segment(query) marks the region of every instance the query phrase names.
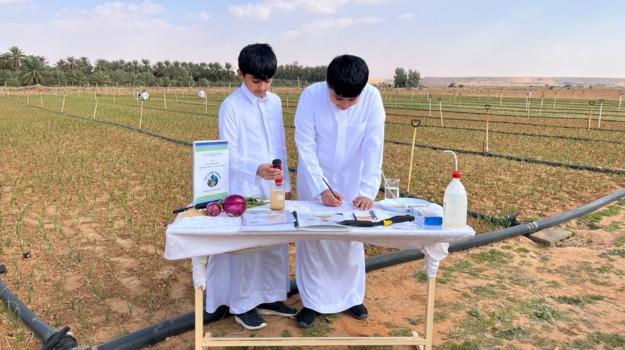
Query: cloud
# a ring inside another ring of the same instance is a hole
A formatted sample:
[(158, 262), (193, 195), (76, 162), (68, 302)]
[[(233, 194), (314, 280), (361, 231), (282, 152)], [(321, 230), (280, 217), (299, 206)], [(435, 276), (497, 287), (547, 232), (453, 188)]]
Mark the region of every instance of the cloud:
[(27, 0), (0, 0), (0, 5), (6, 5), (23, 4), (28, 3), (31, 1)]
[(378, 17), (365, 17), (361, 18), (343, 17), (344, 18), (314, 20), (315, 21), (305, 24), (303, 27), (306, 32), (311, 33), (332, 29), (342, 29), (353, 25), (362, 24), (374, 24), (382, 22), (382, 19)]
[(301, 32), (297, 30), (291, 30), (281, 34), (281, 37), (284, 39), (289, 40), (293, 40), (301, 36)]
[(204, 11), (201, 11), (201, 12), (197, 14), (193, 13), (189, 13), (187, 16), (188, 19), (204, 21), (207, 21), (213, 18), (212, 14), (210, 14)]
[(403, 20), (407, 20), (411, 19), (415, 17), (415, 14), (411, 12), (407, 12), (409, 13), (404, 13), (397, 16), (397, 18)]
[(393, 0), (290, 0), (265, 0), (257, 4), (251, 4), (233, 5), (228, 8), (231, 14), (240, 19), (249, 18), (259, 20), (268, 20), (274, 13), (282, 11), (291, 11), (300, 9), (308, 13), (329, 15), (334, 14), (349, 3), (356, 3), (368, 5), (376, 5)]

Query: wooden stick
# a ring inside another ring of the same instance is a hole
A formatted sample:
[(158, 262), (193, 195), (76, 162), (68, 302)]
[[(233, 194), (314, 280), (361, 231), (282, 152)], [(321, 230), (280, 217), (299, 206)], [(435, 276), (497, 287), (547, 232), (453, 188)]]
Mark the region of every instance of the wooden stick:
[(440, 115), (441, 127), (444, 127), (443, 121), (442, 106), (442, 102), (439, 98), (439, 109)]
[(205, 106), (205, 114), (208, 115), (207, 99), (207, 95), (205, 95), (205, 104), (204, 102)]
[(426, 312), (425, 348), (427, 350), (431, 350), (433, 341), (433, 325), (434, 309), (434, 305), (435, 287), (436, 277), (428, 277), (427, 282), (427, 294), (426, 299), (427, 301)]
[(603, 100), (600, 100), (600, 107), (598, 119), (598, 127), (600, 130), (601, 126), (602, 112), (603, 103)]
[(429, 99), (429, 115), (431, 118), (432, 114), (432, 102), (430, 97)]
[(164, 108), (167, 109), (167, 107), (166, 94), (164, 90), (163, 92), (163, 98), (164, 104)]
[(30, 105), (29, 99), (29, 95), (27, 90), (26, 93), (26, 97), (27, 105)]
[(40, 100), (40, 104), (41, 108), (44, 108), (42, 95), (43, 94), (39, 93)]
[(197, 288), (195, 291), (195, 332), (194, 330), (195, 338), (195, 350), (202, 350), (203, 332), (203, 292), (201, 288)]
[(95, 103), (95, 105), (93, 113), (93, 119), (96, 119), (96, 115), (98, 104), (98, 98), (96, 98)]
[(64, 108), (65, 104), (66, 94), (63, 94), (63, 95), (61, 110), (62, 115), (64, 112)]
[(142, 125), (143, 111), (143, 101), (142, 99), (140, 106), (140, 118), (139, 129), (142, 129)]
[(410, 161), (408, 179), (407, 192), (410, 193), (412, 174), (413, 165), (414, 151), (414, 147), (416, 139), (416, 128), (420, 125), (420, 121), (415, 119), (411, 120), (411, 124), (413, 127), (413, 134)]

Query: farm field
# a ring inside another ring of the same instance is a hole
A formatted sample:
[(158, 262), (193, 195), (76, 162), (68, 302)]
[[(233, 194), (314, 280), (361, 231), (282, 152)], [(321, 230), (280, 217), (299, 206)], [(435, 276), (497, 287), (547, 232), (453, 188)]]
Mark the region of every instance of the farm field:
[[(209, 88), (207, 100), (196, 97), (193, 89), (151, 89), (152, 99), (141, 104), (130, 89), (71, 89), (41, 88), (26, 90), (2, 90), (0, 104), (0, 257), (10, 272), (1, 276), (11, 289), (45, 321), (54, 326), (70, 325), (81, 346), (96, 344), (192, 310), (190, 261), (164, 261), (163, 254), (165, 226), (174, 219), (170, 210), (190, 202), (192, 161), (189, 142), (217, 138), (217, 109), (227, 92), (225, 88)], [(402, 191), (440, 203), (454, 163), (440, 151), (447, 148), (459, 150), (460, 164), (471, 210), (494, 216), (507, 216), (518, 212), (520, 221), (532, 220), (568, 210), (625, 186), (625, 105), (619, 105), (619, 90), (534, 90), (532, 99), (521, 89), (438, 89), (420, 90), (382, 90), (387, 111), (386, 140), (383, 169), (386, 176), (401, 179)], [(490, 249), (454, 254), (442, 264), (468, 281), (483, 271), (493, 283), (483, 286), (466, 282), (476, 302), (455, 306), (448, 283), (439, 288), (448, 317), (438, 319), (445, 325), (436, 340), (441, 349), (465, 338), (479, 345), (504, 346), (497, 339), (511, 340), (520, 348), (541, 347), (538, 331), (561, 333), (545, 339), (544, 349), (563, 343), (609, 348), (608, 335), (590, 336), (600, 331), (587, 324), (565, 340), (560, 329), (576, 319), (567, 299), (558, 299), (558, 287), (542, 275), (545, 298), (533, 295), (534, 305), (515, 305), (522, 317), (494, 314), (497, 301), (490, 297), (502, 292), (490, 262), (479, 261)], [(583, 256), (591, 266), (571, 264), (586, 274), (580, 282), (597, 289), (582, 314), (586, 318), (604, 312), (618, 323), (608, 306), (622, 301), (609, 295), (623, 292), (624, 259), (617, 254), (599, 255), (609, 250), (622, 251), (623, 229), (618, 220), (582, 220), (573, 226), (591, 247), (581, 241), (565, 247), (572, 260), (578, 249), (595, 249)], [(0, 302), (0, 348), (36, 348), (41, 343)], [(520, 267), (527, 257), (538, 267), (550, 258), (565, 259), (562, 254), (526, 244), (522, 239), (497, 246), (509, 268)], [(293, 119), (299, 93), (295, 88), (276, 88), (283, 101), (290, 169), (297, 167)], [(423, 326), (408, 314), (391, 325), (370, 328), (375, 332), (390, 333)], [(413, 130), (417, 136), (411, 189), (406, 188)], [(470, 223), (480, 234), (499, 228), (492, 224), (471, 218)], [(471, 338), (471, 330), (493, 329), (493, 324), (506, 332), (489, 331), (488, 336)], [(552, 313), (536, 323), (528, 306)], [(339, 325), (348, 335), (355, 325), (339, 318)], [(599, 222), (601, 234), (588, 231), (587, 222)], [(366, 253), (371, 256), (389, 251), (369, 246)], [(527, 287), (533, 281), (517, 281), (516, 287)], [(414, 130), (409, 123), (418, 118), (422, 124)], [(573, 285), (574, 280), (559, 281), (561, 286)], [(459, 267), (465, 257), (472, 265)], [(489, 123), (488, 152), (485, 125)], [(222, 330), (227, 334), (238, 330), (226, 327)], [(624, 328), (622, 319), (615, 329)], [(380, 274), (371, 281), (384, 280)], [(383, 298), (377, 291), (371, 297)], [(490, 104), (488, 115), (483, 105)], [(614, 208), (623, 211), (623, 203)]]

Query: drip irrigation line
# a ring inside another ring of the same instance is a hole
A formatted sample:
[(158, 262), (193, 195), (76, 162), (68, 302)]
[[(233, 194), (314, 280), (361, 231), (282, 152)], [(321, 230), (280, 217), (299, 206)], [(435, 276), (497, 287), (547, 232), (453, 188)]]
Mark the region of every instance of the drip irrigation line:
[[(59, 330), (50, 326), (42, 320), (17, 297), (4, 283), (0, 278), (0, 297), (7, 305), (10, 311), (16, 315), (39, 337), (43, 344), (43, 350), (70, 350), (77, 347), (77, 340), (68, 332), (70, 328), (66, 326)], [(0, 264), (2, 273), (6, 273), (6, 267)]]
[[(625, 175), (625, 169), (592, 166), (574, 163), (569, 163), (521, 157), (490, 152), (485, 152), (462, 149), (456, 148), (442, 147), (423, 144), (415, 144), (414, 147), (424, 148), (434, 150), (451, 150), (457, 153), (467, 154), (488, 157), (497, 158), (515, 161), (565, 168), (577, 170), (582, 170), (600, 173), (623, 175)], [(388, 143), (400, 145), (412, 146), (410, 143), (398, 141), (390, 141), (384, 141)]]
[[(534, 123), (515, 121), (505, 121), (491, 120), (490, 123), (505, 124), (522, 125), (536, 127), (546, 127), (568, 129), (574, 129), (587, 130), (587, 127), (575, 126), (565, 126)], [(403, 117), (410, 118), (420, 118), (427, 119), (440, 120), (440, 117), (432, 117), (424, 115), (417, 115), (397, 114), (387, 113), (387, 116)], [(485, 122), (481, 119), (472, 119), (449, 117), (445, 117), (445, 120), (459, 121), (466, 122)], [(613, 129), (597, 128), (593, 128), (592, 131), (612, 132), (625, 133), (625, 130)], [(580, 118), (579, 120), (584, 120)], [(486, 116), (481, 114), (479, 115)]]
[[(543, 134), (537, 134), (521, 132), (501, 131), (490, 130), (489, 133), (511, 135), (534, 137), (545, 138), (551, 138), (568, 140), (590, 142), (599, 142), (613, 144), (625, 144), (625, 141), (605, 140), (601, 139), (589, 138), (573, 136), (553, 135)], [(421, 127), (426, 128), (434, 128), (445, 129), (462, 130), (484, 132), (484, 129), (470, 128), (461, 127), (445, 126), (444, 127), (433, 125), (421, 125)], [(401, 126), (410, 126), (410, 124), (403, 123), (387, 122), (389, 124)]]

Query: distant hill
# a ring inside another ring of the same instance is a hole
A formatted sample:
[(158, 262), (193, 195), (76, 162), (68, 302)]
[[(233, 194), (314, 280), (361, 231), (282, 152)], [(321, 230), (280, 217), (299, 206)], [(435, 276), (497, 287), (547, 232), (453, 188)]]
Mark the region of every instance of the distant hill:
[(592, 78), (570, 77), (423, 77), (420, 84), (434, 86), (447, 86), (451, 83), (460, 84), (467, 86), (542, 86), (546, 85), (555, 86), (561, 86), (566, 83), (570, 83), (574, 86), (586, 86), (590, 85), (597, 86), (620, 87), (625, 87), (625, 78)]

